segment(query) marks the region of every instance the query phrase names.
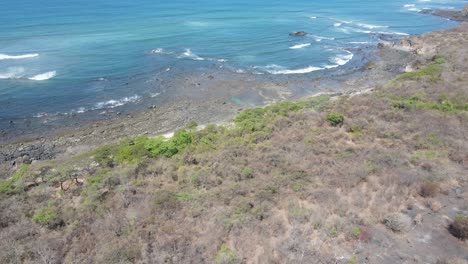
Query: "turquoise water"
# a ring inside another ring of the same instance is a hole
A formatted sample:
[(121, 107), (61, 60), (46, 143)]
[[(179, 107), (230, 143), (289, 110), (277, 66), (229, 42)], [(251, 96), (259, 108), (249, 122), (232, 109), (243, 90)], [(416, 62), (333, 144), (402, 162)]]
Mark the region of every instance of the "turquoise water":
[[(229, 1), (211, 0), (190, 1), (186, 0), (162, 1), (138, 0), (69, 0), (65, 1), (51, 0), (2, 0), (0, 4), (0, 122), (17, 118), (38, 117), (54, 113), (69, 113), (84, 114), (88, 111), (121, 107), (127, 104), (137, 104), (141, 98), (157, 95), (157, 88), (148, 88), (139, 84), (162, 72), (220, 69), (233, 72), (275, 75), (303, 74), (332, 71), (345, 66), (353, 57), (353, 49), (375, 45), (381, 35), (398, 37), (451, 27), (456, 23), (445, 19), (417, 13), (421, 8), (460, 8), (465, 1), (447, 0), (418, 1), (348, 0), (323, 1), (301, 0), (291, 1), (269, 0), (233, 0)], [(291, 37), (289, 33), (303, 30), (310, 34), (304, 37)]]

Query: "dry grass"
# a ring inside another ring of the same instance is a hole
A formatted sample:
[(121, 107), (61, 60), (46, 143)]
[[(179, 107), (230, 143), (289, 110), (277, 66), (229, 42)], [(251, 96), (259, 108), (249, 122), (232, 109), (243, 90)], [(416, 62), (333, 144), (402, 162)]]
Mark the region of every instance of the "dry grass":
[[(463, 110), (451, 111), (425, 106), (440, 99), (453, 100), (466, 97), (466, 82), (454, 77), (465, 71), (464, 61), (448, 56), (439, 80), (420, 79), (416, 80), (399, 79), (373, 93), (333, 100), (324, 96), (295, 103), (281, 103), (267, 108), (245, 111), (235, 119), (233, 127), (209, 126), (199, 132), (187, 127), (174, 140), (164, 143), (142, 137), (128, 140), (67, 160), (38, 162), (18, 172), (16, 176), (1, 182), (5, 192), (0, 193), (0, 263), (233, 263), (307, 263), (314, 259), (318, 263), (394, 263), (411, 260), (407, 256), (420, 255), (421, 262), (433, 263), (464, 253), (464, 245), (452, 237), (444, 227), (445, 215), (453, 217), (460, 211), (467, 210), (463, 194), (466, 189), (466, 137), (468, 114)], [(435, 239), (423, 244), (425, 248), (409, 247), (406, 239), (424, 239), (428, 229), (436, 237), (453, 238), (440, 244)], [(466, 222), (457, 218), (448, 231), (460, 238), (466, 238)], [(395, 108), (395, 97), (401, 102), (416, 95), (424, 99), (424, 107), (417, 103)], [(386, 252), (381, 259), (373, 256), (381, 252)]]

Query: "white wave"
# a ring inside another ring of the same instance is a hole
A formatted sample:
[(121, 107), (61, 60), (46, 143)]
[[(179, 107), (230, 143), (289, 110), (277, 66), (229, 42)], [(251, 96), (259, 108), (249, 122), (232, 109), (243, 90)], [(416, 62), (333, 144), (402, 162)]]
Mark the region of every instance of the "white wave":
[(411, 7), (415, 7), (415, 4), (405, 4), (404, 7), (406, 8)]
[(421, 11), (421, 9), (413, 7), (414, 8), (408, 8), (408, 11), (419, 12)]
[(346, 54), (340, 54), (334, 57), (329, 59), (330, 61), (331, 62), (336, 64), (340, 66), (347, 64), (354, 56), (354, 54), (349, 51), (346, 50), (344, 51), (348, 53)]
[(204, 58), (203, 58), (195, 54), (190, 50), (192, 49), (185, 49), (184, 53), (183, 53), (179, 56), (177, 57), (180, 58), (186, 58), (198, 61), (202, 61), (206, 59)]
[(48, 113), (42, 112), (40, 113), (34, 114), (33, 117), (35, 118), (39, 118), (44, 117), (50, 115)]
[(335, 40), (335, 38), (323, 37), (324, 36), (310, 35), (316, 40), (314, 41), (321, 42), (323, 40)]
[(363, 42), (356, 41), (352, 41), (354, 42), (348, 42), (351, 44), (369, 44), (372, 42), (361, 41)]
[(431, 2), (431, 0), (418, 0), (418, 2)]
[(128, 103), (131, 103), (136, 102), (140, 100), (140, 96), (136, 95), (134, 95), (134, 96), (122, 98), (118, 100), (111, 100), (97, 103), (93, 109), (94, 110), (106, 108), (114, 108), (120, 106), (122, 106)]
[(322, 66), (326, 69), (336, 68), (340, 66), (341, 65), (324, 65), (326, 66)]
[(311, 45), (311, 43), (305, 43), (303, 44), (298, 44), (290, 47), (290, 49), (300, 49)]
[(346, 30), (349, 30), (355, 32), (369, 34), (383, 34), (394, 35), (409, 36), (409, 34), (407, 33), (402, 32), (386, 31), (379, 31), (365, 30), (357, 28), (346, 28)]
[(56, 71), (50, 71), (48, 72), (36, 75), (32, 77), (28, 78), (28, 79), (37, 81), (41, 81), (50, 79), (56, 76)]
[(150, 93), (150, 97), (152, 98), (156, 97), (160, 95), (160, 93)]
[(6, 72), (2, 73), (0, 73), (0, 79), (18, 79), (24, 76), (25, 69), (22, 67), (9, 67)]
[(32, 54), (16, 55), (12, 55), (0, 54), (0, 60), (15, 59), (24, 59), (31, 58), (39, 56), (39, 54), (38, 54), (34, 53), (36, 54)]
[(163, 53), (165, 51), (161, 48), (156, 48), (158, 49), (154, 49), (150, 51), (150, 53), (155, 54), (159, 53)]
[(86, 112), (86, 108), (84, 107), (79, 107), (79, 108), (71, 110), (72, 115), (73, 114), (76, 113), (80, 114), (78, 113), (82, 113)]
[(154, 49), (148, 52), (150, 54), (171, 54), (174, 52), (169, 52), (165, 50), (162, 48), (157, 48), (155, 49)]
[(308, 18), (313, 19), (317, 19), (317, 16), (311, 16)]
[(285, 67), (274, 64), (263, 67), (255, 67), (253, 68), (258, 68), (271, 74), (277, 75), (282, 74), (303, 74), (325, 69), (325, 68), (316, 67), (312, 66), (309, 66), (305, 68), (297, 69), (293, 69), (293, 70), (285, 68)]
[(356, 23), (354, 24), (360, 27), (369, 29), (382, 28), (388, 28), (388, 26), (373, 25), (369, 24), (360, 23)]
[(385, 31), (372, 31), (371, 33), (377, 34), (381, 34), (396, 35), (405, 36), (409, 36), (409, 34), (407, 33), (401, 32)]
[(384, 28), (388, 28), (388, 26), (376, 25), (364, 23), (353, 21), (341, 20), (332, 18), (332, 20), (334, 20), (338, 22), (333, 24), (336, 27), (340, 27), (344, 24), (356, 26), (361, 28), (370, 29)]

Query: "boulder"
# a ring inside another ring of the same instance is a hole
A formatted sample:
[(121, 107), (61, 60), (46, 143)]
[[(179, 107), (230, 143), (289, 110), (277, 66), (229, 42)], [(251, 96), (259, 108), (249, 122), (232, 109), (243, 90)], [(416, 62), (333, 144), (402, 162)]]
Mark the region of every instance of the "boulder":
[(411, 218), (407, 215), (399, 213), (395, 213), (386, 216), (383, 222), (386, 227), (395, 232), (403, 232), (408, 231), (411, 226), (411, 222), (412, 222)]
[(288, 34), (291, 36), (300, 37), (308, 35), (308, 33), (304, 31), (297, 31), (299, 32), (295, 32)]

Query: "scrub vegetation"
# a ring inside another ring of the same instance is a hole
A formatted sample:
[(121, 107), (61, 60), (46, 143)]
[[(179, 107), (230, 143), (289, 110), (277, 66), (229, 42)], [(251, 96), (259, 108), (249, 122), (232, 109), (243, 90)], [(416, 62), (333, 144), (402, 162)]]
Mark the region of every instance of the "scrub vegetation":
[(123, 140), (70, 158), (40, 161), (20, 166), (8, 179), (0, 180), (0, 263), (403, 263), (432, 263), (466, 259), (468, 154), (467, 149), (468, 113), (468, 94), (467, 54), (445, 50), (444, 57), (428, 57), (427, 66), (413, 73), (404, 73), (391, 82), (365, 94), (338, 97), (320, 96), (243, 111), (228, 124), (199, 127), (192, 121), (169, 138), (140, 136)]

